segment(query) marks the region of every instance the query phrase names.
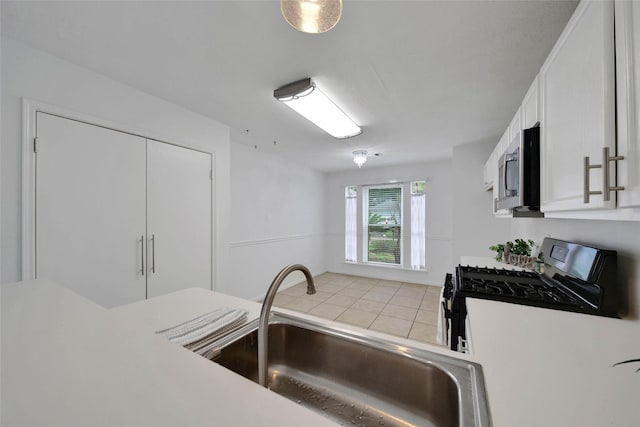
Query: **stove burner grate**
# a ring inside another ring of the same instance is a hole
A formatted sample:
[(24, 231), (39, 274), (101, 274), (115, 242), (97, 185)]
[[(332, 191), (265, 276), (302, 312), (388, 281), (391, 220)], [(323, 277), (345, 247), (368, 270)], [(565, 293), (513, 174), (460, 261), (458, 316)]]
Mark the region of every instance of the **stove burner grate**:
[(458, 267), (465, 273), (478, 274), (485, 274), (495, 276), (497, 275), (509, 277), (528, 278), (539, 278), (538, 274), (534, 272), (523, 270), (518, 270), (502, 269), (486, 267), (474, 266), (462, 266)]
[(560, 288), (546, 284), (538, 274), (532, 272), (478, 267), (460, 266), (460, 290), (469, 296), (485, 296), (489, 298), (497, 298), (508, 301), (535, 301), (553, 304), (576, 306), (581, 305), (579, 300)]

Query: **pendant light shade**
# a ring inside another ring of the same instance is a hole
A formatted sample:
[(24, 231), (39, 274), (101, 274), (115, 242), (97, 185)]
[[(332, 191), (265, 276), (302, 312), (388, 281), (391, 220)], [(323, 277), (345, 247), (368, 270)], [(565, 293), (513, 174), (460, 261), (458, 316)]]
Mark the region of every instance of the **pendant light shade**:
[(280, 2), (282, 15), (289, 24), (299, 31), (312, 34), (323, 33), (330, 30), (337, 24), (341, 17), (342, 11), (342, 0), (281, 0)]
[(354, 163), (359, 167), (357, 168), (361, 168), (362, 166), (366, 161), (368, 152), (365, 150), (355, 150), (357, 151), (353, 151), (353, 159)]

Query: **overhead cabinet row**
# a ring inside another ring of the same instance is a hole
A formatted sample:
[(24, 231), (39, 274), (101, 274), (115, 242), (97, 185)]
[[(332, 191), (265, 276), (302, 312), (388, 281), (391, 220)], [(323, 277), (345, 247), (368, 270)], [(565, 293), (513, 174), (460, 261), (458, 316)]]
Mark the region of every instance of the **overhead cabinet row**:
[(485, 175), (484, 186), (486, 190), (492, 189), (493, 193), (493, 211), (496, 216), (501, 217), (512, 217), (513, 213), (511, 209), (500, 208), (498, 205), (499, 193), (499, 189), (501, 181), (499, 164), (503, 155), (507, 152), (508, 147), (517, 145), (523, 137), (523, 129), (531, 128), (539, 123), (538, 89), (538, 78), (536, 77), (525, 97), (520, 108), (519, 108), (491, 154), (484, 167)]
[[(511, 139), (521, 137), (523, 130), (540, 123), (540, 209), (547, 217), (640, 220), (640, 151), (639, 132), (640, 116), (637, 104), (640, 93), (640, 70), (636, 65), (640, 58), (640, 4), (627, 1), (583, 1), (580, 4), (543, 65), (506, 132)], [(492, 170), (497, 175), (499, 158), (505, 152), (504, 135), (490, 157), (485, 168), (488, 178)], [(498, 176), (493, 175), (494, 200), (497, 196)], [(508, 217), (511, 212), (498, 210), (496, 203), (495, 215)]]

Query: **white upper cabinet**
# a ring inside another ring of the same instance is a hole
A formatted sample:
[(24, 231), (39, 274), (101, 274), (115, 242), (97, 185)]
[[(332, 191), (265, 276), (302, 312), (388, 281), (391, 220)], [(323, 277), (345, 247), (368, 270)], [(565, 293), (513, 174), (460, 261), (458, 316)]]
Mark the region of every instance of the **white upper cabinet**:
[[(485, 166), (485, 182), (492, 181), (495, 201), (498, 190), (498, 161), (508, 145), (523, 130), (540, 124), (541, 176), (541, 211), (548, 217), (591, 219), (640, 220), (640, 109), (638, 104), (640, 97), (640, 8), (640, 2), (628, 1), (604, 1), (582, 0), (527, 92), (519, 109)], [(498, 216), (508, 216), (508, 212), (496, 210), (494, 204), (494, 213)]]
[(489, 158), (486, 162), (483, 169), (483, 188), (488, 191), (492, 190), (493, 184), (493, 170), (495, 166), (495, 160), (493, 151)]
[(489, 159), (488, 163), (493, 170), (489, 172), (492, 176), (493, 204), (493, 209), (495, 217), (512, 217), (513, 215), (511, 209), (498, 209), (497, 204), (499, 196), (500, 177), (498, 176), (499, 172), (499, 166), (500, 159), (514, 139), (522, 137), (521, 126), (521, 109), (518, 110), (512, 119), (508, 128), (507, 128), (498, 142)]
[[(578, 7), (544, 64), (540, 72), (541, 106), (541, 208), (546, 214), (554, 212), (616, 208), (614, 191), (608, 201), (603, 196), (603, 150), (606, 146), (612, 155), (616, 152), (614, 38), (614, 10), (612, 1), (582, 1)], [(609, 167), (609, 180), (615, 184), (615, 162), (607, 162)]]
[(512, 217), (512, 211), (509, 209), (497, 209), (498, 188), (499, 184), (498, 169), (500, 156), (505, 153), (509, 145), (513, 142), (514, 138), (522, 138), (522, 130), (532, 127), (539, 122), (538, 93), (538, 78), (537, 76), (527, 93), (520, 108), (517, 111), (511, 121), (509, 126), (501, 137), (484, 167), (484, 188), (487, 190), (493, 190), (494, 210), (494, 214), (499, 217)]
[(511, 140), (510, 127), (509, 125), (505, 131), (498, 142), (498, 148), (497, 155), (498, 159), (502, 154), (504, 154), (509, 145)]
[[(618, 131), (617, 154), (625, 159), (617, 161), (618, 168), (617, 185), (625, 188), (618, 192), (618, 208), (635, 208), (640, 207), (640, 109), (638, 103), (640, 99), (640, 67), (638, 63), (640, 59), (640, 3), (629, 1), (620, 1), (615, 3), (616, 38), (617, 108)], [(630, 211), (626, 215), (633, 215)]]
[(512, 119), (509, 126), (509, 133), (510, 135), (507, 141), (507, 145), (503, 148), (503, 154), (514, 139), (522, 137), (521, 112), (521, 108), (519, 108)]
[(525, 96), (522, 103), (521, 110), (521, 123), (522, 129), (528, 129), (535, 126), (539, 121), (539, 101), (538, 90), (539, 78), (537, 75)]

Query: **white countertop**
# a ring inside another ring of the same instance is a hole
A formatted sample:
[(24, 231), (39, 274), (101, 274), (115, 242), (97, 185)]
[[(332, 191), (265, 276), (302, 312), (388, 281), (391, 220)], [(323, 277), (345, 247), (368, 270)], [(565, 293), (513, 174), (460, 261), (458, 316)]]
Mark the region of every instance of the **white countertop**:
[[(261, 304), (201, 289), (189, 289), (141, 302), (107, 310), (61, 287), (46, 281), (33, 281), (2, 286), (2, 426), (9, 426), (251, 426), (336, 425), (328, 420), (232, 372), (158, 336), (154, 332), (222, 306), (247, 308), (251, 320), (258, 317)], [(495, 427), (560, 426), (636, 426), (640, 424), (640, 373), (635, 373), (638, 364), (610, 367), (617, 361), (640, 357), (640, 344), (636, 322), (591, 316), (485, 300), (468, 298), (467, 305), (474, 336), (474, 356), (455, 355), (482, 364), (493, 423)], [(368, 331), (370, 335), (411, 346), (451, 355), (449, 350)], [(333, 322), (294, 313), (331, 326), (341, 326)]]
[(222, 307), (244, 309), (248, 310), (248, 322), (259, 318), (262, 305), (256, 302), (200, 288), (190, 288), (184, 290), (113, 308), (108, 310), (115, 319), (143, 332), (151, 333), (171, 327)]
[[(611, 367), (615, 363), (624, 360), (640, 358), (640, 331), (636, 320), (615, 319), (468, 297), (466, 303), (470, 323), (473, 348), (471, 359), (483, 366), (493, 424), (497, 427), (600, 427), (604, 426), (635, 427), (640, 425), (640, 372), (636, 373), (640, 363)], [(490, 258), (462, 256), (461, 265), (520, 269)]]
[[(237, 301), (208, 291), (190, 290), (140, 305), (137, 311), (132, 304), (111, 312), (53, 283), (41, 280), (2, 285), (2, 354), (1, 426), (171, 426), (314, 426), (335, 425), (328, 420), (151, 332), (184, 316), (192, 310), (199, 311)], [(257, 304), (239, 299), (249, 305), (254, 316)]]
[(640, 425), (640, 373), (634, 371), (640, 367), (638, 363), (611, 367), (616, 362), (640, 357), (640, 336), (636, 322), (472, 298), (467, 298), (467, 308), (472, 330), (474, 350), (472, 359), (483, 366), (494, 426), (544, 427), (600, 427), (604, 426), (629, 427)]

